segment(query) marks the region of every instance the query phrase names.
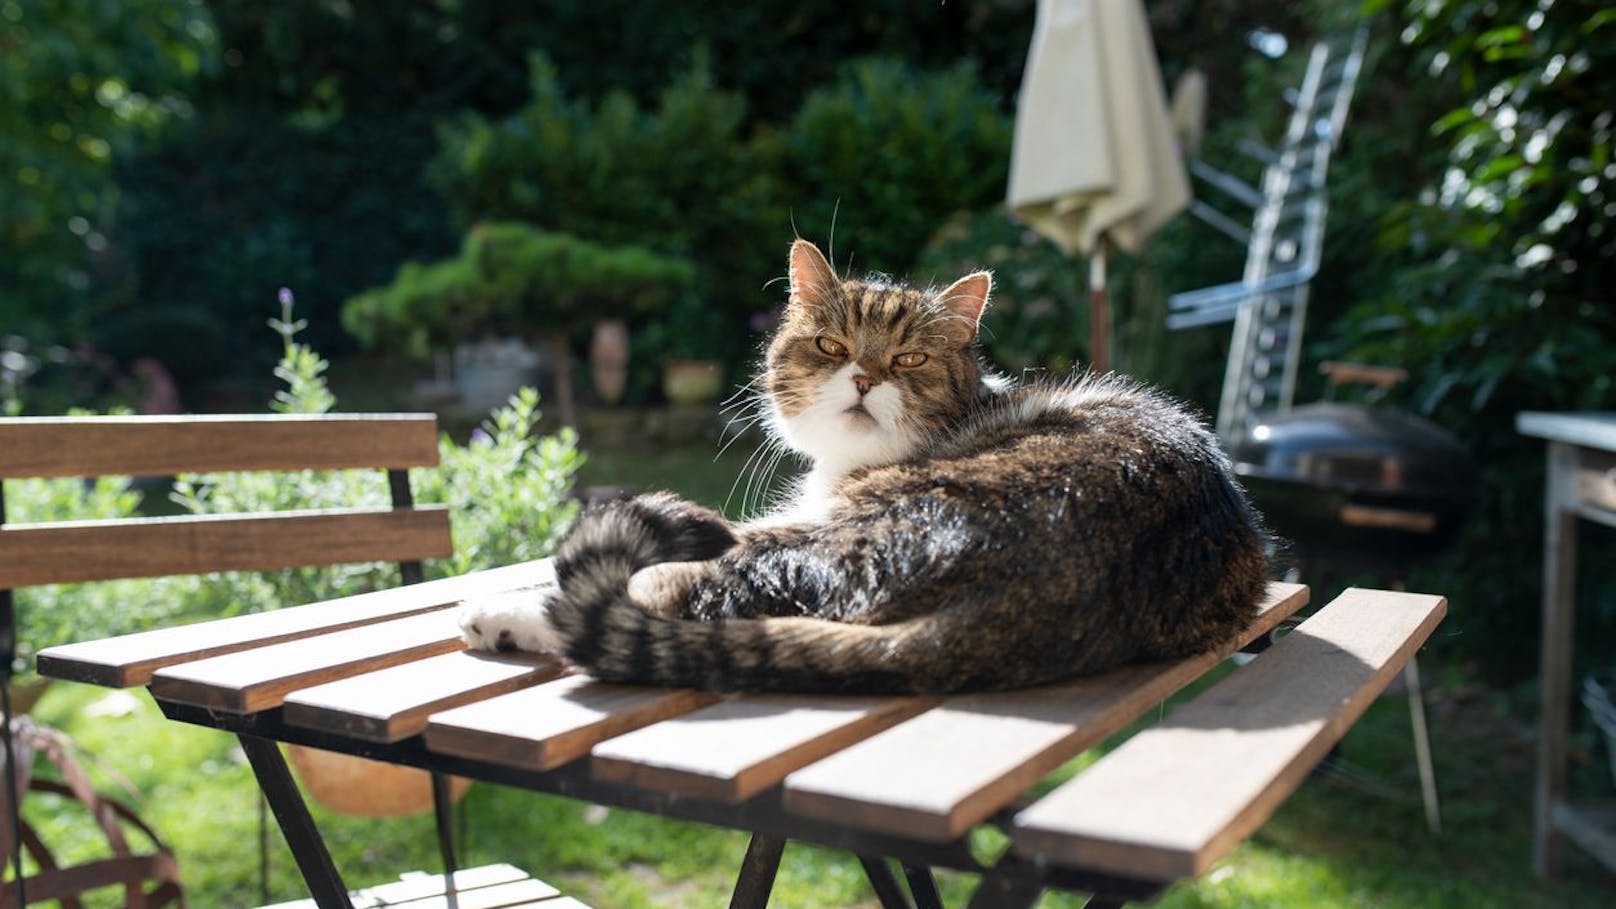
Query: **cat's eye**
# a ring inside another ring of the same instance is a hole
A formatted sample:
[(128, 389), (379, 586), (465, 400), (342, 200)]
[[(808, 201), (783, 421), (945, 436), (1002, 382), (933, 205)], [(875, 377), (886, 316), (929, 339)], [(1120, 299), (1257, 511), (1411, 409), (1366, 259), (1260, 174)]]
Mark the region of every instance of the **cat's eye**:
[(815, 343), (819, 350), (829, 356), (836, 357), (843, 357), (847, 355), (847, 348), (839, 342), (828, 337), (823, 336), (815, 338)]
[(906, 352), (896, 355), (893, 359), (893, 365), (900, 367), (917, 367), (925, 363), (928, 359), (928, 355), (921, 352)]

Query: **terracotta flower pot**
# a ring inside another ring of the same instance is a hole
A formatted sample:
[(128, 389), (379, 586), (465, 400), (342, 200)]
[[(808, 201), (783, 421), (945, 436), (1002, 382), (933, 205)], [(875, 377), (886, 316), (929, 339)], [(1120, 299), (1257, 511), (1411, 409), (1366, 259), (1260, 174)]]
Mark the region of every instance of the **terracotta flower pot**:
[[(433, 808), (430, 774), (425, 771), (297, 745), (287, 745), (286, 749), (292, 764), (307, 793), (323, 806), (343, 814), (366, 817), (391, 817), (423, 813)], [(470, 786), (470, 779), (450, 777), (450, 799), (458, 801)]]

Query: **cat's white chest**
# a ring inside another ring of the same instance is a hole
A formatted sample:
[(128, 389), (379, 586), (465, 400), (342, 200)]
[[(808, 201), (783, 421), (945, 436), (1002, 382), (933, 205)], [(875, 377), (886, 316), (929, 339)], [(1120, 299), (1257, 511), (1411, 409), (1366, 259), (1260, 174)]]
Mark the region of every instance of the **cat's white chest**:
[(828, 520), (833, 512), (836, 499), (834, 488), (844, 474), (833, 472), (823, 467), (816, 467), (800, 478), (792, 495), (781, 507), (770, 513), (749, 522), (747, 527), (754, 528), (802, 524), (820, 524)]

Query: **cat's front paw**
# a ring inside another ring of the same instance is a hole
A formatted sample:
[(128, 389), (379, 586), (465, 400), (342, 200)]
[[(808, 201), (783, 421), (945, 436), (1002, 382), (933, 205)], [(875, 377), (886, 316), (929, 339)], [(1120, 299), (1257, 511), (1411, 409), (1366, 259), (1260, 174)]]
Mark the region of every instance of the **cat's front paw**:
[(496, 651), (522, 651), (548, 653), (562, 653), (564, 642), (549, 622), (547, 606), (555, 592), (554, 588), (514, 591), (465, 601), (460, 605), (458, 619), (462, 638), (470, 649)]

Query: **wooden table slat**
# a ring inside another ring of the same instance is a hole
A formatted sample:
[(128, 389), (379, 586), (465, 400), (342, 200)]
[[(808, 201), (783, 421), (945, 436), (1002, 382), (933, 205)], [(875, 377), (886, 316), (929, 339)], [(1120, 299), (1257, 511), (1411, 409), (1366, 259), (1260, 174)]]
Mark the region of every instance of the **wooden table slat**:
[(611, 737), (712, 704), (719, 696), (704, 692), (601, 683), (584, 676), (572, 676), (431, 715), (424, 735), (428, 750), (530, 769), (551, 769), (586, 755), (595, 744)]
[(452, 609), (445, 609), (177, 665), (157, 671), (149, 688), (157, 699), (233, 713), (257, 712), (279, 706), (288, 692), (465, 648)]
[(38, 672), (51, 677), (116, 687), (146, 684), (158, 668), (332, 632), (443, 608), (464, 599), (555, 582), (552, 562), (544, 559), (408, 586), (371, 592), (308, 605), (47, 648), (38, 655)]
[(730, 802), (743, 800), (779, 782), (786, 774), (938, 704), (938, 698), (825, 696), (781, 694), (743, 695), (605, 742), (593, 750), (592, 774), (599, 779), (692, 796)]
[(1086, 771), (1017, 815), (1012, 832), (1013, 847), (1022, 857), (1154, 880), (1170, 880), (1201, 874), (1263, 822), (1414, 654), (1446, 612), (1446, 600), (1438, 596), (1349, 589), (1252, 662), (1171, 713), (1163, 722), (1132, 737)]
[(1109, 736), (1238, 649), (1266, 633), (1308, 601), (1308, 589), (1303, 585), (1272, 583), (1257, 618), (1239, 638), (1220, 650), (1171, 663), (1141, 665), (1041, 689), (958, 697), (793, 774), (785, 779), (785, 805), (793, 814), (936, 842), (951, 841), (1001, 808), (1067, 760)]
[(395, 742), (423, 732), (431, 714), (548, 681), (562, 674), (562, 662), (548, 655), (457, 651), (292, 692), (285, 700), (283, 717), (289, 724), (345, 734), (370, 741)]

